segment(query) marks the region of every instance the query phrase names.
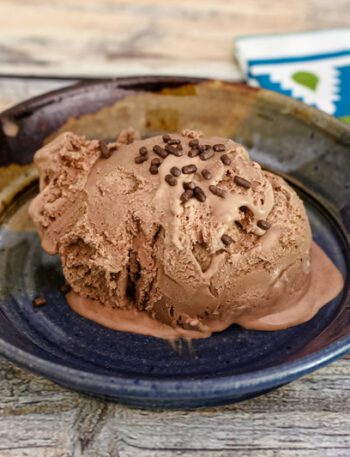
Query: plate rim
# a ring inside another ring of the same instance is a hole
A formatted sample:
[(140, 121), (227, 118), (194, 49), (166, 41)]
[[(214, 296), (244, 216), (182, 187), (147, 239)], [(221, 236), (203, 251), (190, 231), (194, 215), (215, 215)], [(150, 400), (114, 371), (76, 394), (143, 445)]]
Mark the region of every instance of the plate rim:
[[(247, 395), (280, 386), (326, 365), (350, 352), (350, 333), (323, 348), (303, 357), (271, 367), (243, 374), (233, 374), (193, 379), (172, 380), (150, 376), (140, 378), (136, 376), (114, 376), (106, 374), (99, 374), (75, 368), (34, 355), (7, 342), (0, 335), (0, 354), (20, 366), (64, 385), (88, 392), (107, 396), (121, 400), (137, 400), (139, 404), (151, 403), (163, 407), (166, 400), (173, 402), (176, 408), (178, 400), (186, 402), (189, 406), (206, 406), (205, 401), (215, 400), (213, 404), (228, 402), (231, 397)], [(144, 83), (157, 83), (194, 84), (218, 81), (214, 79), (174, 76), (163, 76), (137, 76), (95, 80), (79, 82), (56, 90), (50, 91), (20, 103), (0, 113), (0, 118), (25, 112), (30, 109), (34, 111), (41, 108), (52, 98), (51, 104), (55, 102), (55, 98), (82, 90), (95, 85), (116, 84), (116, 90), (124, 84), (126, 87)], [(346, 144), (350, 145), (350, 126), (331, 116), (292, 98), (264, 89), (248, 86), (241, 83), (226, 81), (219, 81), (224, 85), (238, 87), (244, 90), (258, 92), (262, 100), (274, 104), (287, 104), (294, 111), (293, 115), (306, 121), (305, 114), (309, 117), (309, 122)]]
[(204, 379), (172, 380), (154, 378), (150, 376), (146, 379), (96, 374), (83, 370), (72, 368), (62, 364), (46, 360), (14, 346), (0, 338), (0, 353), (11, 362), (15, 361), (18, 365), (35, 373), (42, 375), (67, 387), (73, 386), (76, 388), (117, 399), (135, 399), (141, 401), (149, 397), (150, 391), (157, 395), (157, 397), (151, 396), (152, 403), (161, 404), (164, 400), (183, 401), (191, 399), (196, 403), (201, 403), (206, 400), (215, 399), (216, 403), (220, 403), (220, 399), (234, 398), (239, 391), (240, 396), (272, 389), (288, 383), (295, 379), (325, 366), (350, 352), (350, 335), (346, 335), (325, 348), (291, 362), (286, 362), (276, 366), (244, 374), (208, 377)]
[(130, 90), (139, 84), (173, 84), (175, 88), (179, 84), (214, 84), (220, 83), (220, 85), (234, 88), (251, 93), (259, 93), (262, 100), (280, 106), (284, 104), (295, 110), (292, 113), (295, 117), (305, 122), (308, 117), (313, 124), (345, 144), (350, 146), (350, 125), (331, 115), (303, 102), (283, 94), (259, 87), (249, 85), (242, 81), (223, 80), (210, 78), (185, 76), (159, 75), (124, 76), (112, 78), (103, 78), (79, 80), (60, 88), (48, 91), (20, 102), (0, 112), (0, 118), (14, 117), (18, 114), (21, 118), (28, 110), (31, 115), (34, 111), (60, 100), (60, 96), (72, 94), (82, 91), (88, 87), (96, 86), (111, 85), (115, 84), (115, 88), (121, 90)]

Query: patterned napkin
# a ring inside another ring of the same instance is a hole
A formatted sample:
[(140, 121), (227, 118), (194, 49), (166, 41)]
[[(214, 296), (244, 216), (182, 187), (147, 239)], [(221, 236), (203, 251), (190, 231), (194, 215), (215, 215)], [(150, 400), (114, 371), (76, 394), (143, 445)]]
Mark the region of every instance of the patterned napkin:
[(298, 33), (239, 37), (236, 41), (236, 55), (242, 70), (249, 83), (256, 85), (288, 95), (309, 104), (337, 117), (346, 122), (350, 123), (350, 29), (336, 29)]

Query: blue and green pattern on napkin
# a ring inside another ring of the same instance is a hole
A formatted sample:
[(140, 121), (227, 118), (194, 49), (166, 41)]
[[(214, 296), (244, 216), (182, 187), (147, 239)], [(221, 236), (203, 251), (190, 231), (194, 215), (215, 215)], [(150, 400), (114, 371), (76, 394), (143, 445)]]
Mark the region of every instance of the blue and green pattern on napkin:
[(335, 29), (298, 33), (254, 36), (241, 37), (236, 40), (236, 55), (242, 70), (249, 83), (282, 93), (300, 100), (350, 123), (350, 29)]

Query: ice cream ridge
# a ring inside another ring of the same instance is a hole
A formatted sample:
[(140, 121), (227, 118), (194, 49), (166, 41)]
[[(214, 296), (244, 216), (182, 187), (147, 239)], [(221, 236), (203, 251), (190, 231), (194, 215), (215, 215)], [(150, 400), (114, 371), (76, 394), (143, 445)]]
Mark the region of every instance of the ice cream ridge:
[(190, 130), (140, 140), (131, 128), (121, 132), (116, 142), (108, 143), (65, 132), (34, 154), (40, 174), (40, 193), (30, 204), (30, 214), (40, 235), (43, 249), (50, 254), (59, 254), (65, 278), (71, 288), (66, 299), (73, 310), (84, 316), (110, 328), (166, 338), (203, 338), (237, 323), (247, 329), (272, 330), (282, 329), (307, 321), (340, 292), (343, 286), (342, 275), (319, 247), (313, 244), (309, 222), (303, 203), (296, 193), (281, 177), (263, 170), (259, 164), (251, 160), (244, 147), (230, 139), (218, 137), (205, 138), (201, 132)]

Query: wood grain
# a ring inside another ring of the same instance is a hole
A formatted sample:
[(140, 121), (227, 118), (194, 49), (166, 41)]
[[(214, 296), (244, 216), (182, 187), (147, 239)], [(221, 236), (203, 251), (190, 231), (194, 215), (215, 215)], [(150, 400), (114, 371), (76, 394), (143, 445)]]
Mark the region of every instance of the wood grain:
[(13, 75), (108, 76), (140, 74), (177, 74), (196, 75), (232, 79), (240, 76), (232, 58), (234, 37), (244, 34), (294, 31), (315, 28), (346, 26), (350, 23), (350, 0), (295, 0), (291, 3), (274, 0), (218, 0), (214, 2), (210, 0), (64, 0), (57, 2), (44, 2), (36, 0), (1, 0), (0, 5), (0, 73)]
[(314, 374), (261, 397), (238, 404), (225, 407), (191, 411), (143, 411), (82, 396), (59, 387), (44, 379), (28, 373), (2, 360), (0, 364), (0, 457), (39, 456), (106, 456), (132, 457), (207, 456), (224, 457), (228, 456), (243, 457), (254, 455), (260, 457), (318, 457), (349, 456), (350, 442), (350, 363), (343, 360)]

